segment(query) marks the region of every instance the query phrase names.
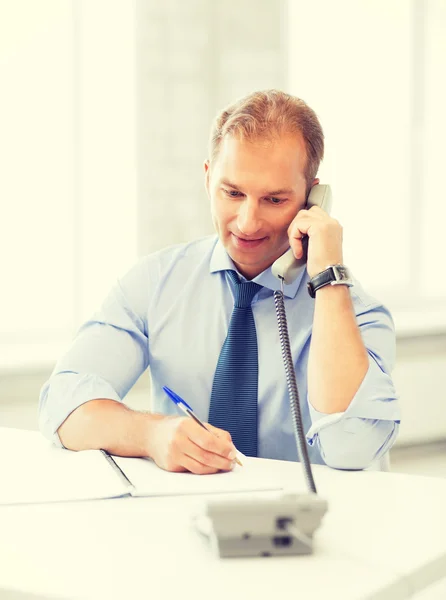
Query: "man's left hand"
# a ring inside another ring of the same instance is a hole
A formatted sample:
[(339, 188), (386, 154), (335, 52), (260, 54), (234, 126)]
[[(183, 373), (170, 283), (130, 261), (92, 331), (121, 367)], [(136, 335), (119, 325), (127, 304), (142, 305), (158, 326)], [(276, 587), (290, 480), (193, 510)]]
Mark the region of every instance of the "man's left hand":
[(302, 237), (308, 236), (308, 246), (307, 269), (310, 279), (327, 268), (327, 266), (334, 264), (342, 264), (343, 260), (342, 247), (342, 227), (337, 220), (329, 216), (327, 212), (316, 206), (314, 206), (309, 209), (301, 209), (297, 215), (291, 223), (288, 229), (289, 243), (297, 260), (303, 257)]

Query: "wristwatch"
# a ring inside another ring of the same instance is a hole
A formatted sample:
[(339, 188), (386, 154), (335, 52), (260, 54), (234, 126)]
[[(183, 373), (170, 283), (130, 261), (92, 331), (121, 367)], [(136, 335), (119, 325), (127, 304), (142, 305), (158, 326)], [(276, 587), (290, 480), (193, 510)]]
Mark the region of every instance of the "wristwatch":
[(346, 285), (350, 288), (353, 284), (352, 278), (349, 270), (346, 266), (339, 264), (332, 265), (329, 265), (326, 269), (310, 279), (310, 280), (307, 284), (309, 295), (313, 298), (315, 298), (315, 294), (317, 290), (329, 284), (332, 285)]

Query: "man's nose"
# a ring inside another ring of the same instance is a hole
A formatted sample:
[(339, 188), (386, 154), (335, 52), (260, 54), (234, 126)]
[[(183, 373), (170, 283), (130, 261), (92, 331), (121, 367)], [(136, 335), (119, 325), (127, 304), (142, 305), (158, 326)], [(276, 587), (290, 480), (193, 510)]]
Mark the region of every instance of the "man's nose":
[(244, 236), (253, 236), (260, 230), (261, 226), (260, 208), (258, 202), (247, 198), (240, 204), (237, 222), (238, 229)]

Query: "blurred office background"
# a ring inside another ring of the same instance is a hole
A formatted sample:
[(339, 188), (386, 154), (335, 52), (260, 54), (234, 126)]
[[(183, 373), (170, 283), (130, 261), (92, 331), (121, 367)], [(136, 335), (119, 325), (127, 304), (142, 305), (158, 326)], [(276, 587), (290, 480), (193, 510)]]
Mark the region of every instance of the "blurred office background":
[[(305, 99), (318, 113), (326, 135), (326, 157), (320, 172), (321, 181), (332, 184), (334, 195), (333, 213), (345, 227), (345, 261), (367, 289), (388, 304), (394, 315), (398, 337), (397, 360), (394, 376), (403, 409), (401, 434), (391, 456), (393, 470), (446, 476), (446, 298), (445, 255), (446, 187), (443, 181), (446, 131), (446, 0), (38, 0), (0, 0), (0, 253), (1, 257), (0, 346), (0, 425), (36, 429), (38, 392), (78, 327), (100, 303), (115, 280), (144, 253), (213, 232), (202, 178), (209, 128), (215, 112), (238, 97), (256, 89), (278, 87)], [(126, 399), (131, 406), (148, 409), (150, 396), (149, 373), (142, 376)]]

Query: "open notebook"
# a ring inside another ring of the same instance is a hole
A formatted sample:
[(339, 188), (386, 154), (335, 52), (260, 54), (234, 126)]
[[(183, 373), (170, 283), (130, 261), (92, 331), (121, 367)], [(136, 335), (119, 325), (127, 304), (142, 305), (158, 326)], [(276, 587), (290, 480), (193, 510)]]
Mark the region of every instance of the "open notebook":
[(275, 482), (270, 475), (266, 478), (262, 462), (252, 458), (243, 458), (243, 467), (237, 466), (230, 472), (203, 476), (186, 473), (172, 473), (161, 470), (151, 459), (112, 457), (99, 450), (75, 452), (58, 448), (43, 438), (40, 433), (0, 427), (0, 505), (13, 504), (71, 501), (130, 496), (156, 496), (278, 490), (283, 488), (278, 476)]

